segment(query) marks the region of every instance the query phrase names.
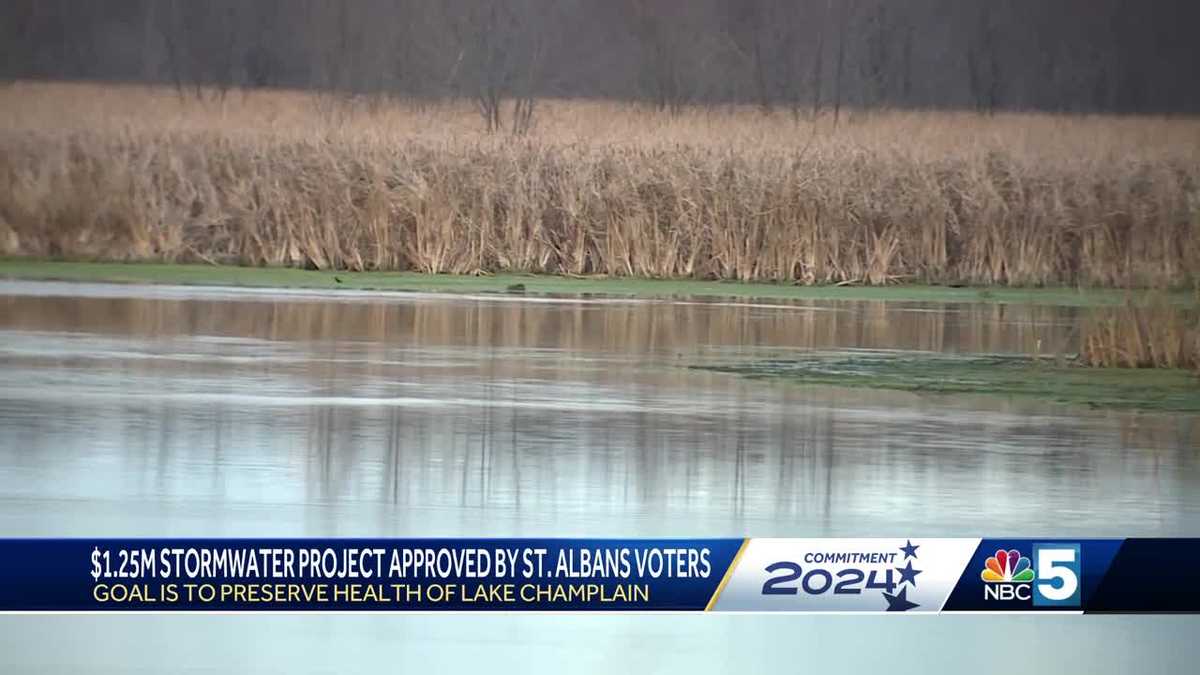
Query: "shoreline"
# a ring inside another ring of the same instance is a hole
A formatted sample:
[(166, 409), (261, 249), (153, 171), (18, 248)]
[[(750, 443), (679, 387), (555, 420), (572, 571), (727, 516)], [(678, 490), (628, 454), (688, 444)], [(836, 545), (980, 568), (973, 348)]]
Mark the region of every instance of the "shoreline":
[[(386, 272), (330, 272), (289, 269), (161, 263), (58, 262), (22, 259), (0, 259), (0, 281), (109, 285), (110, 289), (188, 289), (296, 296), (315, 294), (330, 302), (386, 302), (411, 293), (521, 301), (554, 300), (592, 302), (655, 300), (768, 301), (763, 306), (788, 307), (791, 301), (957, 304), (1022, 304), (1076, 308), (1081, 311), (1106, 312), (1142, 292), (1113, 289), (1021, 289), (988, 287), (956, 288), (930, 286), (796, 286), (708, 281), (679, 281), (626, 278), (572, 278), (543, 275), (505, 274), (479, 277)], [(820, 350), (793, 357), (744, 361), (685, 364), (686, 368), (781, 384), (833, 386), (887, 390), (937, 396), (977, 395), (1044, 400), (1049, 403), (1095, 409), (1200, 414), (1200, 390), (1194, 373), (1181, 368), (1143, 368), (1085, 367), (1077, 358), (980, 354), (966, 356), (922, 353), (904, 355), (862, 350), (841, 351)], [(1172, 304), (1194, 303), (1187, 291), (1171, 295)], [(62, 295), (87, 294), (91, 291), (63, 286)]]
[[(462, 293), (493, 293), (544, 296), (562, 295), (655, 298), (731, 298), (788, 301), (871, 301), (1049, 305), (1073, 307), (1115, 306), (1150, 291), (1139, 289), (1042, 287), (1026, 288), (988, 286), (962, 287), (919, 285), (863, 286), (807, 286), (745, 282), (653, 279), (630, 277), (568, 277), (540, 274), (506, 273), (482, 276), (401, 272), (357, 272), (174, 263), (69, 262), (22, 258), (0, 259), (0, 278), (9, 280), (325, 290)], [(1187, 304), (1192, 296), (1186, 291), (1171, 292), (1172, 303)]]

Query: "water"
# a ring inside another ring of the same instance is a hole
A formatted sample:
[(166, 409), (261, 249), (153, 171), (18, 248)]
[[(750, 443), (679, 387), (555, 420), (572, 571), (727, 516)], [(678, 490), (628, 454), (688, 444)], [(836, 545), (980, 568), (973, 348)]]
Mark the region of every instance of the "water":
[[(686, 367), (815, 348), (869, 348), (971, 353), (1050, 353), (1071, 342), (1077, 309), (897, 303), (726, 303), (391, 294), (291, 292), (0, 282), (0, 536), (1200, 536), (1200, 421), (1195, 416), (1108, 412), (989, 397), (948, 397), (758, 382)], [(132, 672), (188, 662), (221, 671), (338, 672), (432, 664), (550, 670), (696, 670), (885, 668), (893, 672), (982, 671), (1187, 672), (1200, 653), (1195, 637), (1200, 621), (1190, 617), (1053, 617), (390, 616), (52, 616), (0, 618), (0, 661), (24, 670)]]

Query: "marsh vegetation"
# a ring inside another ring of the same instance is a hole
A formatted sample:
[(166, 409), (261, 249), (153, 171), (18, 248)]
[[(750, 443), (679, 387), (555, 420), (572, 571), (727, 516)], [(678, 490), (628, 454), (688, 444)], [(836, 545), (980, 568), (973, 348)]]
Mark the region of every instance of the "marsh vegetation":
[(754, 109), (699, 109), (666, 115), (623, 103), (544, 102), (535, 132), (520, 138), (483, 132), (470, 104), (415, 105), (395, 102), (342, 100), (328, 109), (319, 94), (246, 91), (208, 102), (179, 98), (168, 88), (17, 84), (0, 92), (0, 254), (92, 259), (211, 262), (347, 270), (398, 270), (469, 274), (508, 272), (868, 285), (908, 282), (1005, 285), (1188, 286), (1200, 264), (1200, 120), (931, 112), (858, 112), (835, 129), (827, 119), (798, 124), (788, 115), (765, 115)]

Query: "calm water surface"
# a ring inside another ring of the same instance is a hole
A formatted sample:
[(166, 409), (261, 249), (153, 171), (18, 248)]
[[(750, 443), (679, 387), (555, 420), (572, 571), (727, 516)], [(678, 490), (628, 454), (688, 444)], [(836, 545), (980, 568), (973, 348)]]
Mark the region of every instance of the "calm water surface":
[[(1195, 416), (1107, 412), (988, 397), (952, 397), (758, 382), (687, 368), (811, 349), (917, 350), (960, 353), (1049, 353), (1071, 345), (1079, 310), (1049, 307), (861, 302), (782, 304), (263, 291), (0, 282), (0, 536), (1049, 536), (1200, 535), (1200, 421)], [(897, 672), (1194, 672), (1200, 621), (1190, 617), (1051, 617), (377, 616), (0, 617), (0, 660), (20, 670), (158, 672), (187, 661), (225, 671), (333, 672), (425, 665), (444, 659), (459, 667), (594, 670), (743, 670), (752, 665), (790, 672), (874, 668)]]

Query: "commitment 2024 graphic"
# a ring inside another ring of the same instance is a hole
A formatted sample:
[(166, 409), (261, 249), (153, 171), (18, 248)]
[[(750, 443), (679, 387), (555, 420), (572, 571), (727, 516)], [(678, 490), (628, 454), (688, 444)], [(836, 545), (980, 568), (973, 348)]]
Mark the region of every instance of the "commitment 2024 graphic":
[(1200, 563), (1200, 539), (958, 539), (909, 537), (901, 539), (128, 539), (0, 539), (0, 612), (391, 611), (684, 611), (808, 613), (873, 612), (903, 614), (971, 612), (1200, 612), (1200, 597), (1184, 574)]

